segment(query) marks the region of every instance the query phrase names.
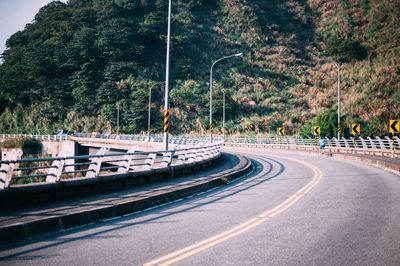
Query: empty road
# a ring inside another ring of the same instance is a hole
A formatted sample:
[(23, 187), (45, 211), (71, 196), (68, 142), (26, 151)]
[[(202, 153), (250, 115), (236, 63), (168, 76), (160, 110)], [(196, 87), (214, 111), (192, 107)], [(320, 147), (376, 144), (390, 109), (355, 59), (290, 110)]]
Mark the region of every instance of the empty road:
[(274, 152), (261, 149), (234, 149), (228, 150), (248, 156), (254, 163), (254, 172), (223, 187), (179, 201), (138, 213), (15, 244), (0, 247), (0, 265), (200, 265), (400, 265), (400, 176), (380, 169), (354, 162), (313, 155)]

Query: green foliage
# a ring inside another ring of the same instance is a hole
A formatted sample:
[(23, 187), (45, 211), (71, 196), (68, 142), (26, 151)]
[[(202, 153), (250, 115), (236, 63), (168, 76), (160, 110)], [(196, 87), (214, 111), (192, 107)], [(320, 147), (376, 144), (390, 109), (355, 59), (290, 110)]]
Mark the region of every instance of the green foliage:
[[(226, 89), (226, 128), (231, 133), (259, 133), (276, 132), (276, 127), (286, 125), (295, 132), (316, 113), (333, 107), (331, 73), (321, 62), (326, 61), (322, 55), (327, 53), (341, 61), (342, 77), (347, 90), (344, 108), (346, 115), (364, 122), (363, 128), (371, 134), (381, 134), (387, 119), (399, 113), (400, 97), (398, 88), (399, 80), (399, 10), (397, 1), (384, 0), (296, 1), (233, 0), (227, 1), (190, 0), (173, 2), (170, 74), (171, 133), (176, 134), (195, 132), (204, 134), (209, 125), (209, 74), (211, 63), (224, 56), (240, 52), (244, 53), (244, 58), (232, 58), (219, 62), (214, 69), (213, 112), (213, 125), (216, 131), (222, 129), (222, 89)], [(119, 103), (120, 133), (139, 133), (147, 130), (148, 93), (152, 85), (151, 124), (152, 132), (160, 133), (163, 126), (163, 114), (164, 96), (160, 86), (153, 86), (164, 79), (167, 20), (167, 1), (160, 0), (131, 1), (127, 0), (70, 0), (66, 3), (52, 2), (40, 10), (32, 23), (9, 38), (0, 69), (0, 132), (46, 134), (53, 134), (58, 127), (75, 131), (116, 132), (117, 103)], [(336, 128), (328, 114), (322, 113), (316, 122), (325, 124), (327, 135), (334, 135)]]
[(313, 129), (315, 126), (319, 126), (321, 130), (321, 137), (326, 137), (331, 138), (337, 136), (337, 111), (335, 110), (330, 109), (320, 113), (314, 118), (306, 122), (304, 126), (301, 129), (300, 134), (301, 136), (306, 138), (308, 137), (312, 138), (313, 136)]
[(10, 139), (6, 140), (2, 143), (0, 145), (1, 148), (9, 148), (7, 149), (14, 148), (18, 148), (22, 149), (24, 156), (34, 155), (41, 154), (43, 151), (43, 147), (42, 143), (38, 140), (30, 138), (18, 138), (16, 139)]
[(364, 59), (367, 55), (367, 50), (357, 42), (349, 38), (342, 38), (338, 36), (332, 36), (327, 40), (326, 45), (327, 52), (332, 55), (340, 59), (341, 61), (348, 62), (356, 60), (360, 60)]

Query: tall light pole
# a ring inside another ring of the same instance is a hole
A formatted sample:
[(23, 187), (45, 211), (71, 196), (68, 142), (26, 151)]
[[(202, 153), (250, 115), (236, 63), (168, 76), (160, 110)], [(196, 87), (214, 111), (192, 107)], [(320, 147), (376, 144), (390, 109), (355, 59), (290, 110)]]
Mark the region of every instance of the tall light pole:
[(168, 22), (167, 37), (167, 41), (166, 62), (166, 68), (165, 89), (165, 95), (164, 116), (164, 137), (163, 135), (164, 150), (168, 150), (168, 144), (169, 122), (169, 101), (168, 103), (169, 97), (169, 76), (170, 54), (170, 42), (171, 20), (171, 12), (172, 6), (171, 1), (173, 0), (169, 0), (168, 13)]
[(119, 101), (117, 101), (116, 105), (117, 103), (117, 135), (119, 135), (119, 119), (120, 121), (119, 116)]
[(151, 97), (152, 87), (154, 86), (151, 86), (149, 90), (149, 94), (148, 109), (148, 123), (147, 136), (149, 142), (150, 140), (150, 127), (151, 111)]
[(243, 55), (243, 53), (238, 53), (236, 54), (235, 54), (227, 56), (220, 58), (212, 63), (210, 70), (210, 119), (209, 123), (210, 131), (210, 141), (212, 144), (212, 97), (213, 79), (213, 68), (216, 63), (225, 59), (227, 59), (233, 57), (238, 57)]
[(223, 137), (225, 140), (225, 95), (226, 91), (223, 87), (222, 91), (223, 95), (223, 122), (222, 120), (223, 124)]
[(341, 128), (340, 117), (341, 119), (340, 112), (340, 68), (338, 64), (334, 61), (331, 62), (336, 66), (337, 70), (337, 103), (338, 109), (337, 111), (338, 115), (337, 119), (338, 123), (338, 140), (340, 140), (340, 134)]

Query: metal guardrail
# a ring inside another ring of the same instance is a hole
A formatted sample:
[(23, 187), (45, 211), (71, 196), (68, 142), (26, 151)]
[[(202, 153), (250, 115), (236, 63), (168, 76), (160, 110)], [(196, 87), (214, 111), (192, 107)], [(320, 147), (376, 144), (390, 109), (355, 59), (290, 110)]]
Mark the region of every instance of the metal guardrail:
[(199, 143), (195, 146), (182, 148), (172, 150), (144, 152), (130, 151), (123, 153), (117, 153), (109, 152), (108, 148), (101, 148), (96, 155), (61, 157), (39, 158), (11, 160), (0, 161), (0, 189), (4, 189), (8, 188), (12, 185), (27, 183), (52, 183), (67, 179), (78, 178), (93, 178), (111, 173), (118, 174), (124, 174), (132, 172), (166, 168), (172, 165), (183, 165), (214, 158), (220, 155), (220, 143), (215, 144)]
[[(149, 135), (151, 136), (144, 135), (118, 134), (112, 134), (98, 133), (94, 132), (92, 133), (74, 133), (70, 135), (65, 134), (53, 135), (44, 135), (22, 134), (0, 134), (0, 140), (20, 138), (31, 138), (39, 140), (51, 140), (56, 141), (65, 140), (69, 140), (73, 137), (86, 138), (112, 139), (119, 140), (145, 141), (156, 142), (163, 142), (163, 135)], [(207, 141), (207, 138), (197, 138), (181, 136), (174, 136), (169, 139), (169, 143), (174, 144), (187, 145)]]
[[(369, 137), (368, 138), (346, 139), (344, 138), (340, 139), (334, 138), (330, 139), (326, 138), (321, 138), (324, 140), (326, 149), (332, 152), (362, 154), (367, 154), (377, 156), (383, 156), (395, 158), (400, 158), (400, 138), (396, 136), (392, 139), (388, 137), (382, 138), (377, 137), (373, 139)], [(245, 138), (238, 138), (230, 137), (225, 140), (225, 146), (258, 146), (272, 148), (290, 149), (299, 150), (310, 150), (319, 151), (319, 144), (317, 139), (289, 138), (291, 137), (271, 138), (253, 138), (249, 137)]]
[[(87, 138), (112, 139), (121, 140), (143, 141), (158, 142), (160, 143), (163, 142), (163, 135), (149, 135), (151, 136), (143, 135), (137, 135), (121, 134), (115, 135), (117, 134), (110, 134), (90, 133), (74, 133), (72, 137)], [(198, 138), (182, 136), (174, 136), (169, 139), (169, 143), (174, 144), (186, 145), (195, 144), (201, 142), (207, 142), (207, 139), (203, 138)]]
[(0, 140), (12, 139), (21, 138), (31, 138), (39, 140), (52, 140), (57, 141), (64, 140), (68, 140), (70, 136), (66, 134), (58, 135), (43, 135), (25, 134), (0, 134)]

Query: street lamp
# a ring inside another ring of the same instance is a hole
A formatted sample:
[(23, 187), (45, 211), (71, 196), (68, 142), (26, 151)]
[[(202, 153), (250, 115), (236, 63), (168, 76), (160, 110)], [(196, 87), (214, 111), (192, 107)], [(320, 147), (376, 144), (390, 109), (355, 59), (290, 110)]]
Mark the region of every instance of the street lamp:
[(334, 61), (331, 62), (336, 66), (337, 70), (337, 91), (338, 89), (337, 95), (338, 113), (337, 122), (338, 120), (338, 140), (340, 140), (340, 132), (341, 128), (340, 117), (340, 68), (338, 64)]
[(223, 124), (223, 137), (225, 140), (225, 95), (226, 91), (223, 87), (222, 91), (223, 95), (223, 122), (222, 120)]
[(233, 57), (238, 57), (243, 55), (243, 53), (239, 53), (235, 54), (223, 57), (213, 62), (210, 69), (210, 120), (209, 124), (210, 128), (210, 141), (212, 144), (212, 97), (213, 79), (213, 68), (216, 63), (225, 59), (227, 59)]
[[(167, 41), (166, 62), (166, 69), (165, 90), (165, 99), (164, 112), (164, 116), (167, 113), (169, 114), (169, 105), (168, 101), (169, 97), (169, 75), (170, 55), (170, 42), (171, 22), (171, 11), (172, 7), (171, 0), (169, 0), (168, 13), (168, 22), (167, 37)], [(166, 118), (164, 117), (164, 136), (163, 135), (164, 150), (168, 150), (168, 137), (169, 127), (166, 127)]]
[(117, 135), (119, 135), (119, 119), (120, 121), (119, 116), (119, 101), (117, 101), (116, 105), (117, 103)]

